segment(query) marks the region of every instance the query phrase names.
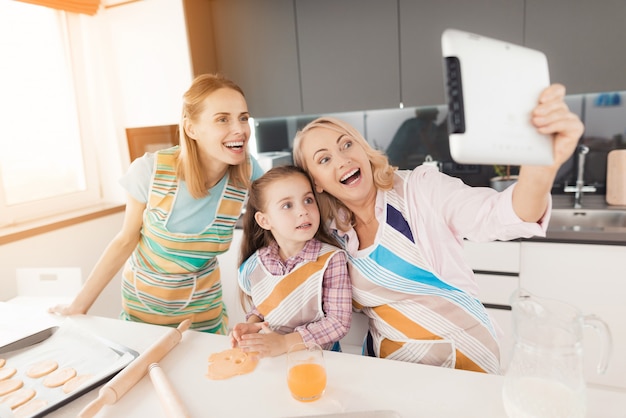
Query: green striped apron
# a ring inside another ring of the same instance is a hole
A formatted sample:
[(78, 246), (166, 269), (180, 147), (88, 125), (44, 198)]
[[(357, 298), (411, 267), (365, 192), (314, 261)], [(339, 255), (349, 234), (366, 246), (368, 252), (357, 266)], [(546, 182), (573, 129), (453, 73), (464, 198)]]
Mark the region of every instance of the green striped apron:
[(174, 233), (167, 230), (166, 224), (178, 190), (178, 182), (175, 170), (175, 147), (157, 152), (155, 162), (156, 166), (147, 206), (145, 211), (141, 237), (137, 247), (126, 264), (122, 280), (123, 319), (162, 325), (173, 326), (188, 318), (192, 321), (191, 328), (200, 331), (223, 334), (227, 334), (228, 320), (225, 304), (222, 299), (222, 289), (217, 256), (229, 249), (235, 224), (240, 215), (243, 203), (247, 195), (247, 189), (237, 187), (228, 180), (217, 207), (215, 219), (199, 234)]

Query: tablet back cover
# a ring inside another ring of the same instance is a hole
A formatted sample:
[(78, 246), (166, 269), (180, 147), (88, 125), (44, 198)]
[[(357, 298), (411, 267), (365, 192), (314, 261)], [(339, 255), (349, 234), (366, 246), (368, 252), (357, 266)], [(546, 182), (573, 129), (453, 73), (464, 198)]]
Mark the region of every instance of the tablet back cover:
[(442, 35), (442, 52), (444, 59), (444, 76), (446, 83), (446, 95), (449, 109), (448, 120), (450, 151), (453, 158), (457, 163), (470, 164), (548, 165), (553, 163), (552, 141), (549, 135), (539, 134), (531, 123), (531, 112), (537, 104), (540, 93), (550, 84), (547, 58), (542, 52), (494, 39), (454, 29), (447, 29)]

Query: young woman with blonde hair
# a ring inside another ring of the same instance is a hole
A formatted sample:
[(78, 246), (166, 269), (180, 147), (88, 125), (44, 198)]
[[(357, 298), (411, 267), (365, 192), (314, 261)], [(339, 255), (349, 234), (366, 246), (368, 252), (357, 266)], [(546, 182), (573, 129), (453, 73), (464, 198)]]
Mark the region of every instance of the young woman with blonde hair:
[(250, 136), (249, 111), (242, 90), (233, 82), (221, 76), (208, 74), (197, 77), (183, 97), (183, 109), (179, 127), (180, 145), (145, 155), (135, 160), (120, 182), (128, 192), (126, 211), (122, 228), (105, 250), (79, 293), (69, 306), (54, 306), (50, 311), (66, 315), (86, 313), (103, 289), (123, 266), (122, 291), (123, 319), (176, 327), (184, 319), (192, 319), (192, 329), (208, 332), (226, 334), (228, 328), (226, 308), (223, 302), (219, 268), (217, 256), (229, 249), (236, 221), (240, 215), (250, 182), (262, 174), (260, 167), (248, 154), (247, 145)]

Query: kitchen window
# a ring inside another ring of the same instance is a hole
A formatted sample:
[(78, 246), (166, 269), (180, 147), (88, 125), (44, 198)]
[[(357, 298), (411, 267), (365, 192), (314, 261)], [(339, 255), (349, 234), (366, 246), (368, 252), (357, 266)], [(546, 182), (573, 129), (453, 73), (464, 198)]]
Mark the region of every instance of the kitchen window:
[(86, 51), (78, 34), (83, 16), (15, 1), (1, 1), (0, 6), (0, 49), (2, 56), (0, 67), (0, 109), (4, 123), (0, 141), (0, 227), (12, 226), (31, 220), (74, 210), (96, 204), (101, 198), (96, 156), (90, 119), (96, 114), (89, 109), (88, 85)]

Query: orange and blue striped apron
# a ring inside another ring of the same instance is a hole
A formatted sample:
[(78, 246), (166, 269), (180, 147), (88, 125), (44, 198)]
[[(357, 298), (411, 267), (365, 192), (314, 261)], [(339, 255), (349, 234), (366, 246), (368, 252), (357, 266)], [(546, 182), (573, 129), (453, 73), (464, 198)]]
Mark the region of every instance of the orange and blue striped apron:
[[(397, 172), (393, 189), (386, 193), (385, 223), (381, 222), (379, 239), (367, 254), (356, 256), (348, 254), (348, 262), (353, 288), (353, 306), (369, 316), (369, 327), (374, 355), (385, 358), (496, 374), (500, 372), (499, 359), (499, 348), (494, 327), (482, 303), (466, 292), (447, 283), (432, 272), (422, 255), (416, 241), (415, 231), (411, 230), (408, 221), (408, 210), (405, 198), (407, 172)], [(339, 242), (344, 242), (344, 238), (337, 236)]]
[(123, 273), (122, 283), (123, 319), (162, 325), (173, 326), (188, 318), (192, 321), (191, 328), (200, 331), (223, 334), (227, 334), (228, 320), (225, 304), (222, 299), (222, 289), (217, 256), (230, 248), (235, 224), (240, 215), (243, 203), (247, 195), (247, 189), (236, 186), (228, 181), (217, 206), (215, 219), (199, 234), (174, 233), (167, 230), (166, 224), (178, 190), (178, 182), (175, 170), (175, 147), (156, 153), (155, 172), (144, 217), (141, 237), (137, 247), (129, 259)]
[[(295, 328), (321, 319), (325, 316), (322, 306), (322, 287), (324, 273), (328, 266), (329, 261), (336, 252), (341, 250), (327, 244), (322, 244), (317, 260), (304, 262), (296, 266), (292, 271), (285, 275), (274, 276), (265, 268), (256, 252), (241, 265), (239, 276), (239, 283), (242, 290), (251, 297), (254, 304), (267, 322), (272, 330), (280, 334), (286, 334), (294, 332)], [(333, 346), (333, 342), (322, 348), (330, 350)]]

